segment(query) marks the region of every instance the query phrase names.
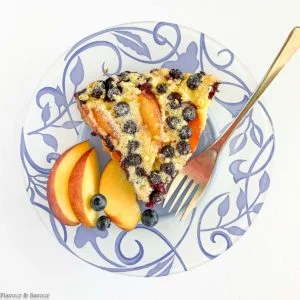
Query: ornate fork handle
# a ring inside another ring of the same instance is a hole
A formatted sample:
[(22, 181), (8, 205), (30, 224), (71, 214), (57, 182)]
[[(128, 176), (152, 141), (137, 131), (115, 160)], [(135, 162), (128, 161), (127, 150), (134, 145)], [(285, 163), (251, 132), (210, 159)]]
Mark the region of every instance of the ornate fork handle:
[(295, 27), (291, 32), (285, 42), (280, 51), (262, 80), (258, 86), (257, 86), (256, 90), (252, 95), (247, 103), (232, 123), (227, 129), (214, 143), (214, 144), (209, 147), (214, 150), (218, 153), (221, 151), (224, 145), (229, 139), (234, 131), (241, 121), (251, 109), (273, 80), (290, 59), (300, 47), (300, 27)]

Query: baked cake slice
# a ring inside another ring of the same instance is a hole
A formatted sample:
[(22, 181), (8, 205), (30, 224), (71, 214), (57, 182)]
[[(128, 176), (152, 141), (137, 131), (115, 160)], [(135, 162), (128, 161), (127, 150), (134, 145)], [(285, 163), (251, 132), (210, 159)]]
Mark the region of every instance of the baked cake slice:
[(201, 133), (205, 127), (208, 108), (219, 84), (218, 79), (203, 72), (194, 74), (184, 73), (177, 69), (170, 70), (163, 68), (144, 73), (126, 72), (110, 77), (104, 81), (100, 80), (91, 83), (84, 89), (75, 95), (82, 118), (91, 128), (94, 134), (98, 134), (101, 138), (104, 149), (111, 155), (112, 159), (117, 160), (126, 172), (128, 179), (133, 185), (139, 200), (146, 202), (157, 203), (163, 200), (167, 185), (177, 173), (182, 169), (197, 147)]

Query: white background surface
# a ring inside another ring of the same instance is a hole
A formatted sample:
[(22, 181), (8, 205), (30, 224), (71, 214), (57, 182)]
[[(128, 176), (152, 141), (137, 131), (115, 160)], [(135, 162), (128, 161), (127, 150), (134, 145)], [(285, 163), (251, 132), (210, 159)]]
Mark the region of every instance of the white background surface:
[(224, 44), (242, 59), (256, 78), (260, 79), (290, 30), (296, 25), (300, 25), (300, 0), (270, 1), (255, 0), (247, 1), (185, 0), (161, 1), (88, 1), (17, 1), (0, 1), (1, 12), (0, 23), (0, 75), (1, 79), (0, 156), (0, 292), (11, 293), (50, 293), (53, 300), (102, 299), (219, 299), (225, 300), (270, 299), (300, 299), (300, 213), (299, 178), (300, 160), (299, 156), (300, 142), (300, 51), (266, 93), (264, 100), (274, 122), (277, 142), (268, 198), (260, 214), (247, 234), (233, 247), (215, 260), (188, 272), (163, 278), (148, 279), (127, 277), (108, 273), (89, 266), (67, 252), (48, 234), (27, 200), (19, 158), (19, 148), (20, 128), (33, 92), (43, 75), (60, 54), (82, 37), (111, 25), (127, 22), (145, 20), (159, 20), (175, 22), (203, 31)]

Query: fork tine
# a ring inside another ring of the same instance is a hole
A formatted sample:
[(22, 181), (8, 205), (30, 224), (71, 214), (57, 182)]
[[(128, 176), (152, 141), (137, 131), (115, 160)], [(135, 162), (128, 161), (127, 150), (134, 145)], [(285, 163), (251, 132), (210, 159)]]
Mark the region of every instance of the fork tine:
[(189, 204), (185, 210), (181, 218), (181, 221), (184, 221), (191, 212), (193, 210), (202, 194), (205, 189), (206, 185), (199, 188), (191, 200)]
[[(174, 179), (171, 184), (170, 188), (169, 189), (166, 197), (163, 204), (163, 208), (164, 208), (172, 197), (173, 193), (178, 189), (181, 183), (185, 178), (186, 180), (186, 176), (180, 173), (174, 178)], [(177, 192), (178, 194), (178, 191)]]
[(191, 199), (193, 199), (193, 197), (196, 192), (199, 188), (199, 185), (196, 183), (194, 181), (189, 190), (192, 190), (192, 192), (188, 194), (187, 192), (180, 204), (175, 214), (175, 218), (177, 216), (181, 209), (191, 196)]
[[(186, 195), (191, 186), (193, 182), (193, 180), (189, 180), (189, 177), (183, 185), (182, 185), (180, 189), (175, 196), (175, 197), (169, 210), (170, 213), (176, 204), (177, 204), (181, 197), (181, 195)], [(182, 191), (181, 193), (179, 192)]]

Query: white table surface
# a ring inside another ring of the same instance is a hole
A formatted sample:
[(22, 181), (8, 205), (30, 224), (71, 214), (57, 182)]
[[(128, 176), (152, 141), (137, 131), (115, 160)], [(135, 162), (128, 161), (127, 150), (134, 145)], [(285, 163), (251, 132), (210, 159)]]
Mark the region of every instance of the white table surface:
[(154, 19), (180, 23), (205, 32), (220, 41), (235, 52), (249, 68), (257, 79), (261, 78), (291, 28), (300, 23), (300, 0), (280, 0), (222, 1), (213, 0), (133, 1), (61, 1), (17, 1), (1, 1), (0, 34), (1, 117), (0, 126), (0, 293), (50, 293), (53, 300), (86, 299), (218, 299), (226, 300), (247, 299), (265, 300), (300, 299), (300, 198), (299, 194), (300, 144), (300, 53), (298, 53), (266, 93), (264, 99), (274, 123), (277, 142), (270, 188), (266, 204), (251, 228), (243, 238), (227, 252), (209, 263), (185, 273), (169, 277), (148, 279), (122, 276), (101, 271), (79, 260), (63, 249), (47, 232), (29, 203), (25, 192), (19, 157), (20, 128), (33, 92), (43, 75), (60, 54), (82, 37), (108, 26), (125, 22)]

